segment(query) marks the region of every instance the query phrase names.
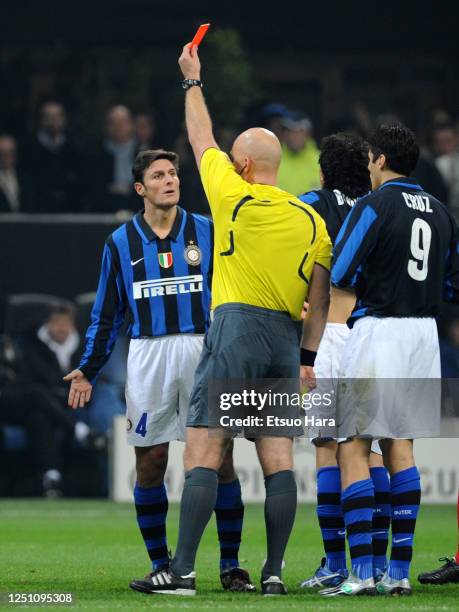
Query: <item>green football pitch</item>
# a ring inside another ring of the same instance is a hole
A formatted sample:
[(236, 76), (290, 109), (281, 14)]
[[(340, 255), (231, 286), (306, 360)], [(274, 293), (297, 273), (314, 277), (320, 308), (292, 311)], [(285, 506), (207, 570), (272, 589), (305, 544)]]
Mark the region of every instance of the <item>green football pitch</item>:
[[(197, 583), (198, 593), (196, 597), (149, 596), (131, 591), (127, 586), (130, 579), (143, 576), (148, 570), (149, 565), (136, 524), (133, 505), (99, 501), (70, 501), (0, 500), (0, 591), (2, 595), (1, 609), (12, 609), (20, 605), (6, 604), (5, 593), (74, 593), (75, 603), (71, 608), (92, 610), (178, 609), (234, 610), (237, 605), (251, 610), (286, 609), (342, 610), (359, 607), (363, 610), (404, 609), (429, 610), (459, 610), (459, 584), (439, 587), (418, 585), (416, 578), (419, 571), (438, 567), (438, 556), (453, 554), (457, 538), (455, 507), (426, 506), (421, 509), (416, 536), (415, 556), (411, 576), (414, 592), (413, 597), (395, 598), (323, 599), (314, 592), (304, 592), (297, 586), (299, 581), (314, 572), (322, 555), (320, 536), (313, 506), (299, 505), (295, 526), (286, 554), (286, 567), (282, 575), (290, 594), (281, 598), (262, 598), (260, 594), (227, 594), (221, 590), (218, 573), (218, 546), (214, 517), (205, 533), (197, 558)], [(266, 553), (262, 505), (247, 505), (240, 559), (243, 566), (249, 569), (254, 581), (258, 582), (260, 568)], [(178, 505), (172, 504), (168, 515), (168, 531), (170, 546), (174, 547), (177, 535)]]

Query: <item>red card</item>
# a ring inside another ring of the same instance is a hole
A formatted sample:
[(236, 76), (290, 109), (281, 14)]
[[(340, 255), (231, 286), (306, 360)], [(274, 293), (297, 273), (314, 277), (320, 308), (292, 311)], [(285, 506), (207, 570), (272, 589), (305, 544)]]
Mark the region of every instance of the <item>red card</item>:
[(191, 47), (195, 47), (193, 46), (199, 47), (200, 44), (211, 24), (207, 23), (208, 24), (204, 24), (200, 25), (191, 43)]

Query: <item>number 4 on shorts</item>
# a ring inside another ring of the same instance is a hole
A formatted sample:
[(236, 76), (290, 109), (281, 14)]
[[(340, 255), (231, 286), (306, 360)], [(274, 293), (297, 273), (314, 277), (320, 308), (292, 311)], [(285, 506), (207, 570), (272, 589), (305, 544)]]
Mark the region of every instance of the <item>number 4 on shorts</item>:
[(147, 413), (143, 413), (139, 421), (135, 430), (135, 432), (143, 437), (145, 437), (147, 432)]

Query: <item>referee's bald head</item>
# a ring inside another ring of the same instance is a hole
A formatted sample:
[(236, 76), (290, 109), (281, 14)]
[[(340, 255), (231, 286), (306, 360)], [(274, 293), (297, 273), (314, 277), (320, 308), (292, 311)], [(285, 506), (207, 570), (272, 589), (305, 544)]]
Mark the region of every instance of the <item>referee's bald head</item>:
[(281, 159), (282, 149), (278, 138), (274, 133), (264, 128), (250, 128), (239, 135), (234, 142), (231, 152), (231, 156), (237, 172), (248, 182), (255, 183), (276, 184), (278, 171)]

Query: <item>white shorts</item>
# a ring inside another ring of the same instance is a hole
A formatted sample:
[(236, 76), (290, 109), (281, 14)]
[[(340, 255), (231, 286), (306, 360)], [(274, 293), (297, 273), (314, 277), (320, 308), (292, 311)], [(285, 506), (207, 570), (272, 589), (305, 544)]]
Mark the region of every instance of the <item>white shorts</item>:
[(185, 440), (185, 427), (190, 397), (194, 382), (194, 377), (203, 346), (203, 335), (181, 334), (155, 338), (134, 339), (130, 341), (127, 368), (126, 393), (127, 415), (127, 442), (133, 446), (145, 447), (177, 440)]
[(339, 437), (366, 436), (376, 438), (407, 439), (423, 437), (434, 437), (439, 434), (441, 395), (441, 370), (437, 327), (434, 318), (388, 318), (365, 317), (356, 322), (344, 349), (340, 374), (337, 408)]
[[(320, 343), (315, 362), (314, 369), (317, 381), (317, 391), (322, 394), (331, 390), (335, 398), (338, 391), (338, 379), (341, 367), (343, 353), (351, 331), (346, 324), (336, 323), (327, 323)], [(322, 406), (319, 412), (314, 413), (320, 418), (332, 418), (336, 419), (336, 403), (333, 403), (326, 411)], [(326, 431), (321, 432), (320, 428), (308, 427), (308, 433), (311, 443), (319, 439), (323, 436), (328, 437)], [(381, 450), (377, 441), (373, 441), (371, 451), (381, 455)], [(345, 439), (337, 439), (338, 442)]]

